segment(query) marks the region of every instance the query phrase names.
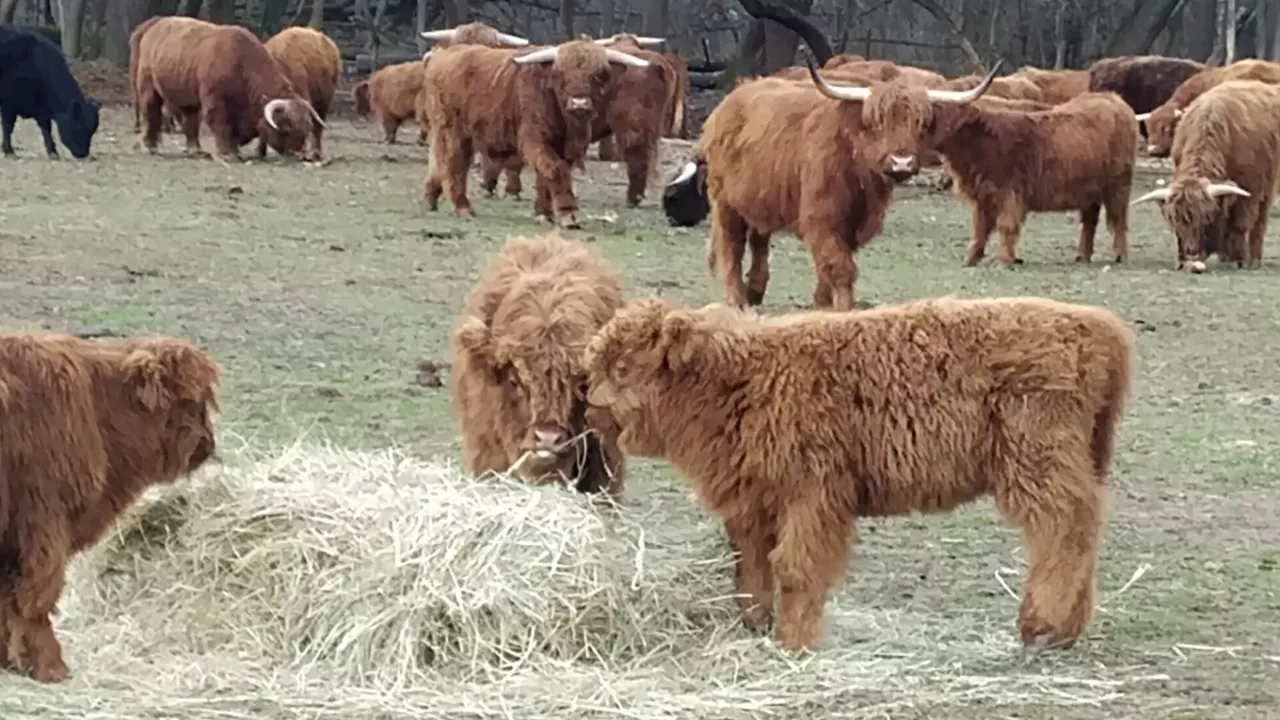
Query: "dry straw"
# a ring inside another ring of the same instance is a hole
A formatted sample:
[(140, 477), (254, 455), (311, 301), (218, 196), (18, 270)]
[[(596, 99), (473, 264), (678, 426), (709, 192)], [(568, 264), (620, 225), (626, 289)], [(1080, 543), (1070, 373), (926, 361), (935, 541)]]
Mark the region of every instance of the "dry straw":
[[(532, 488), (505, 477), (482, 483), (463, 477), (452, 464), (420, 461), (394, 450), (370, 454), (300, 444), (262, 461), (227, 466), (149, 495), (102, 544), (75, 562), (57, 624), (74, 677), (62, 686), (43, 686), (12, 676), (0, 678), (0, 718), (54, 720), (305, 718), (326, 720), (516, 718), (524, 720), (599, 718), (889, 717), (900, 711), (973, 704), (1103, 703), (1117, 696), (1120, 684), (1015, 667), (1006, 617), (984, 627), (945, 618), (831, 604), (830, 640), (820, 654), (797, 662), (780, 654), (768, 639), (753, 636), (738, 625), (730, 561), (716, 521), (669, 502), (601, 510), (580, 496), (554, 487)], [(996, 664), (1009, 674), (974, 676), (960, 671), (975, 664)]]

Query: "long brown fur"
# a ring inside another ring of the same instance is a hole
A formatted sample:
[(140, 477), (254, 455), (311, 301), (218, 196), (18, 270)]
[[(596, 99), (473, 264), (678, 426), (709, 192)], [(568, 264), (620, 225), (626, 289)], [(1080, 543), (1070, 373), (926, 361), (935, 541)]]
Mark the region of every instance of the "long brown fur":
[(1036, 85), (1041, 92), (1043, 101), (1052, 104), (1064, 103), (1089, 90), (1089, 71), (1072, 69), (1048, 70), (1032, 67), (1023, 67), (1009, 77), (1025, 79)]
[(1203, 63), (1187, 59), (1155, 55), (1110, 57), (1101, 59), (1090, 65), (1088, 90), (1094, 92), (1114, 92), (1130, 105), (1134, 113), (1144, 113), (1152, 111), (1169, 99), (1179, 86), (1189, 78), (1206, 69)]
[(400, 125), (407, 119), (415, 117), (423, 84), (424, 68), (420, 61), (410, 61), (387, 66), (378, 70), (356, 86), (353, 92), (356, 112), (362, 117), (373, 115), (383, 131), (384, 141), (388, 144), (395, 144)]
[[(283, 29), (264, 44), (268, 51), (290, 78), (290, 82), (300, 95), (309, 101), (321, 120), (327, 120), (333, 101), (342, 68), (341, 52), (335, 42), (325, 34), (312, 28), (295, 26)], [(304, 152), (304, 158), (317, 159), (322, 158), (322, 136), (324, 128), (318, 123), (314, 123), (310, 141), (312, 146)], [(260, 138), (259, 155), (265, 155), (265, 138)]]
[(867, 77), (876, 81), (886, 82), (896, 80), (915, 85), (932, 88), (941, 88), (947, 81), (946, 77), (937, 72), (905, 64), (899, 64), (883, 60), (850, 60), (842, 62), (824, 65), (824, 69), (835, 70)]
[(1071, 647), (1092, 615), (1096, 558), (1108, 502), (1105, 484), (1118, 426), (1128, 397), (1135, 345), (1122, 319), (1104, 309), (1035, 298), (945, 299), (914, 302), (853, 313), (806, 312), (771, 318), (742, 316), (724, 307), (675, 309), (659, 298), (629, 303), (592, 339), (585, 354), (589, 401), (620, 433), (619, 444), (627, 454), (663, 458), (688, 477), (701, 502), (722, 518), (737, 558), (737, 586), (745, 625), (756, 629), (769, 620), (778, 599), (777, 643), (789, 650), (816, 649), (824, 635), (824, 598), (846, 571), (856, 518), (944, 512), (990, 494), (1002, 516), (1022, 530), (1029, 566), (1017, 624), (1028, 647)]
[(528, 456), (517, 471), (528, 482), (538, 483), (578, 479), (576, 488), (586, 492), (604, 492), (614, 498), (624, 490), (625, 463), (614, 434), (586, 434), (581, 357), (589, 339), (623, 303), (620, 276), (580, 243), (552, 236), (511, 238), (496, 256), (472, 290), (453, 333), (452, 396), (467, 466), (474, 475), (506, 471), (525, 455), (541, 448), (557, 450), (555, 457), (543, 460)]
[[(129, 57), (128, 72), (130, 101), (132, 105), (134, 114), (134, 133), (141, 132), (141, 108), (138, 102), (136, 85), (137, 67), (139, 60), (139, 44), (143, 35), (149, 29), (163, 16), (157, 16), (143, 21), (131, 32), (129, 40)], [(182, 120), (179, 112), (170, 107), (166, 106), (162, 124), (162, 131), (166, 133), (176, 131), (181, 125)]]
[(1116, 262), (1127, 256), (1127, 215), (1139, 137), (1138, 123), (1130, 107), (1115, 93), (1085, 93), (1063, 104), (1035, 112), (1002, 109), (980, 102), (955, 110), (945, 123), (937, 125), (934, 146), (944, 156), (957, 193), (968, 201), (973, 211), (973, 235), (964, 263), (974, 265), (984, 256), (987, 240), (994, 229), (1002, 234), (997, 262), (1007, 267), (1017, 263), (1016, 246), (1028, 212), (1080, 211), (1081, 221), (1076, 261), (1091, 261), (1099, 214), (1104, 208)]
[(1209, 68), (1191, 77), (1178, 87), (1168, 101), (1156, 108), (1146, 120), (1148, 142), (1147, 153), (1153, 157), (1166, 157), (1171, 150), (1174, 134), (1181, 112), (1193, 101), (1208, 90), (1224, 82), (1234, 80), (1256, 80), (1272, 84), (1280, 84), (1280, 63), (1253, 59), (1245, 59), (1221, 67)]
[[(1044, 102), (1044, 94), (1036, 83), (1027, 78), (1015, 76), (995, 78), (985, 97), (995, 97), (1013, 100), (1029, 100), (1039, 102)], [(983, 78), (979, 75), (972, 74), (945, 81), (939, 89), (956, 90), (966, 90), (978, 84)]]
[[(288, 78), (258, 39), (242, 27), (217, 25), (192, 18), (169, 16), (158, 19), (142, 36), (138, 44), (136, 95), (147, 115), (143, 143), (149, 153), (156, 152), (164, 104), (181, 110), (185, 115), (183, 126), (188, 148), (199, 150), (198, 132), (201, 115), (214, 138), (218, 157), (236, 159), (240, 147), (263, 135), (272, 148), (283, 155), (300, 152), (312, 130), (313, 120), (309, 103), (294, 88)], [(287, 104), (274, 118), (282, 130), (274, 132), (262, 113), (272, 99), (286, 100)]]
[(216, 444), (209, 414), (216, 409), (220, 370), (214, 361), (186, 340), (160, 337), (96, 343), (57, 333), (0, 335), (0, 665), (47, 683), (65, 679), (69, 673), (49, 619), (63, 590), (66, 566), (71, 557), (95, 544), (143, 490), (153, 484), (169, 483), (201, 466), (215, 452)]

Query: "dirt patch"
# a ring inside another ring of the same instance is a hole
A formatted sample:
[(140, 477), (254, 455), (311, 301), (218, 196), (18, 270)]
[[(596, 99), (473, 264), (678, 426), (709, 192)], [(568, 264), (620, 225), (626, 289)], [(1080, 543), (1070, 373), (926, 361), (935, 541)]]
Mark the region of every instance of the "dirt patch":
[(123, 68), (100, 61), (85, 62), (73, 61), (70, 65), (73, 75), (80, 86), (84, 94), (96, 100), (103, 105), (127, 105), (131, 103), (127, 68)]

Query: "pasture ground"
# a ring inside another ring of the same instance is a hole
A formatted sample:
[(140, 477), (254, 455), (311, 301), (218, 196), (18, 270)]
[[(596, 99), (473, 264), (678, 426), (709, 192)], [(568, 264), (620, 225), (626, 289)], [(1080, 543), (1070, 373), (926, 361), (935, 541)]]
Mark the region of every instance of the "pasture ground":
[[(1152, 205), (1133, 209), (1130, 263), (1106, 263), (1109, 236), (1100, 228), (1098, 258), (1090, 267), (1073, 264), (1076, 220), (1060, 215), (1032, 217), (1025, 231), (1017, 271), (960, 266), (969, 230), (969, 211), (952, 195), (907, 187), (898, 192), (883, 234), (861, 255), (857, 300), (876, 304), (951, 293), (967, 296), (1033, 294), (1110, 306), (1132, 322), (1140, 344), (1136, 395), (1121, 429), (1111, 481), (1112, 511), (1098, 568), (1099, 608), (1079, 647), (1022, 667), (1013, 625), (1023, 561), (1019, 538), (984, 501), (950, 515), (863, 521), (848, 581), (829, 602), (829, 655), (858, 648), (866, 661), (913, 669), (910, 683), (815, 689), (812, 702), (772, 709), (770, 717), (829, 717), (1066, 718), (1264, 718), (1280, 711), (1280, 299), (1275, 224), (1263, 269), (1248, 272), (1216, 267), (1199, 277), (1172, 272), (1172, 240)], [(45, 160), (34, 123), (23, 121), (15, 138), (20, 159), (0, 161), (0, 321), (6, 329), (49, 328), (124, 334), (154, 331), (189, 336), (225, 364), (223, 445), (261, 450), (308, 438), (370, 452), (393, 445), (420, 456), (456, 456), (457, 447), (446, 388), (449, 328), (480, 268), (509, 235), (543, 231), (531, 217), (531, 174), (523, 201), (485, 199), (471, 179), (476, 221), (426, 211), (420, 199), (425, 162), (411, 123), (401, 129), (401, 146), (383, 146), (372, 123), (337, 121), (325, 140), (330, 163), (319, 168), (277, 159), (231, 167), (181, 156), (179, 138), (167, 135), (162, 158), (147, 157), (137, 146), (127, 109), (110, 108), (89, 162)], [(630, 296), (658, 293), (691, 305), (722, 297), (704, 262), (706, 228), (671, 230), (651, 197), (638, 209), (625, 209), (622, 170), (595, 161), (577, 182), (585, 225), (575, 233), (623, 271)], [(690, 502), (684, 481), (659, 463), (636, 462), (628, 493), (638, 511), (655, 516), (653, 543), (696, 526), (715, 543), (715, 524)], [(765, 312), (807, 306), (814, 280), (808, 255), (793, 237), (779, 236)], [(95, 669), (80, 660), (93, 651), (66, 639), (74, 679), (40, 694), (39, 708), (9, 699), (26, 680), (0, 678), (4, 717), (84, 717), (68, 708), (58, 711), (60, 693), (83, 692)], [(688, 658), (673, 658), (665, 671), (689, 693), (720, 692), (742, 681), (735, 657), (706, 648), (694, 676)], [(217, 713), (202, 714), (200, 697), (192, 697), (185, 717), (316, 717), (300, 706), (256, 706), (252, 692), (209, 680), (206, 693), (224, 698)], [(730, 626), (725, 643), (760, 643), (752, 658), (765, 658), (767, 643)], [(562, 717), (615, 717), (607, 708), (570, 709)], [(388, 709), (346, 717), (401, 717)], [(1142, 176), (1134, 195), (1152, 188), (1153, 174)], [(574, 673), (608, 672), (585, 662)], [(747, 708), (715, 717), (755, 717)], [(628, 716), (624, 697), (615, 716)]]

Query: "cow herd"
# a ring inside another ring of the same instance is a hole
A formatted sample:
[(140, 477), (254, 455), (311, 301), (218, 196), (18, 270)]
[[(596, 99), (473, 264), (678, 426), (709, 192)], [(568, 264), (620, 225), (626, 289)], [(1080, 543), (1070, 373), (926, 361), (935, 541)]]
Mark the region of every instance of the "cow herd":
[[(673, 221), (690, 224), (711, 215), (710, 265), (721, 272), (728, 303), (681, 309), (659, 298), (625, 298), (619, 273), (582, 243), (554, 235), (510, 239), (477, 280), (452, 331), (451, 394), (467, 469), (477, 477), (506, 471), (530, 483), (565, 483), (607, 502), (623, 495), (629, 455), (662, 458), (689, 478), (701, 502), (721, 517), (735, 554), (735, 582), (745, 626), (761, 628), (776, 616), (776, 639), (786, 650), (812, 649), (822, 641), (825, 598), (846, 569), (856, 518), (947, 511), (986, 494), (1023, 534), (1029, 565), (1017, 624), (1027, 651), (1072, 647), (1091, 617), (1098, 544), (1107, 509), (1106, 479), (1134, 368), (1134, 338), (1123, 320), (1108, 310), (1038, 298), (928, 299), (854, 312), (855, 252), (879, 235), (895, 185), (937, 161), (975, 213), (968, 263), (979, 261), (992, 230), (1002, 233), (997, 262), (1014, 265), (1019, 231), (1028, 212), (1077, 211), (1082, 218), (1077, 260), (1090, 261), (1098, 218), (1105, 211), (1117, 262), (1127, 255), (1127, 213), (1142, 120), (1166, 123), (1147, 138), (1156, 147), (1172, 125), (1173, 182), (1138, 199), (1157, 201), (1178, 239), (1179, 265), (1202, 272), (1207, 254), (1256, 265), (1280, 154), (1280, 74), (1241, 76), (1170, 58), (1110, 58), (1085, 71), (1025, 70), (1009, 77), (946, 78), (922, 69), (844, 56), (738, 84), (707, 118), (694, 159), (667, 188), (663, 204)], [(49, 618), (63, 589), (67, 558), (93, 544), (147, 485), (171, 482), (212, 458), (220, 370), (214, 359), (182, 339), (150, 338), (92, 342), (56, 333), (0, 335), (0, 609), (0, 665), (51, 683), (69, 674)], [(628, 166), (628, 203), (640, 202), (660, 136), (682, 132), (685, 67), (631, 35), (534, 47), (523, 39), (473, 24), (427, 34), (439, 43), (422, 61), (382, 70), (354, 91), (358, 109), (376, 114), (389, 142), (411, 113), (422, 120), (432, 149), (424, 196), (432, 208), (446, 195), (456, 213), (474, 212), (466, 194), (467, 171), (478, 153), (490, 194), (502, 172), (516, 194), (525, 163), (535, 171), (536, 213), (564, 227), (577, 224), (571, 173), (591, 143), (608, 137)], [(131, 36), (130, 80), (144, 145), (152, 152), (167, 116), (180, 126), (194, 151), (202, 118), (224, 158), (256, 138), (259, 149), (318, 157), (340, 61), (331, 40), (308, 29), (287, 30), (264, 44), (242, 29), (165, 16), (141, 24)], [(43, 38), (0, 27), (0, 58), (36, 57), (25, 76), (0, 63), (6, 153), (15, 113), (37, 118), (51, 154), (50, 121), (77, 154), (97, 126), (97, 106), (67, 88)], [(765, 296), (771, 235), (792, 230), (810, 247), (816, 270), (815, 310), (765, 317), (747, 309)], [(8, 93), (46, 70), (63, 91), (15, 110)], [(741, 264), (747, 247), (753, 254), (744, 284)]]

